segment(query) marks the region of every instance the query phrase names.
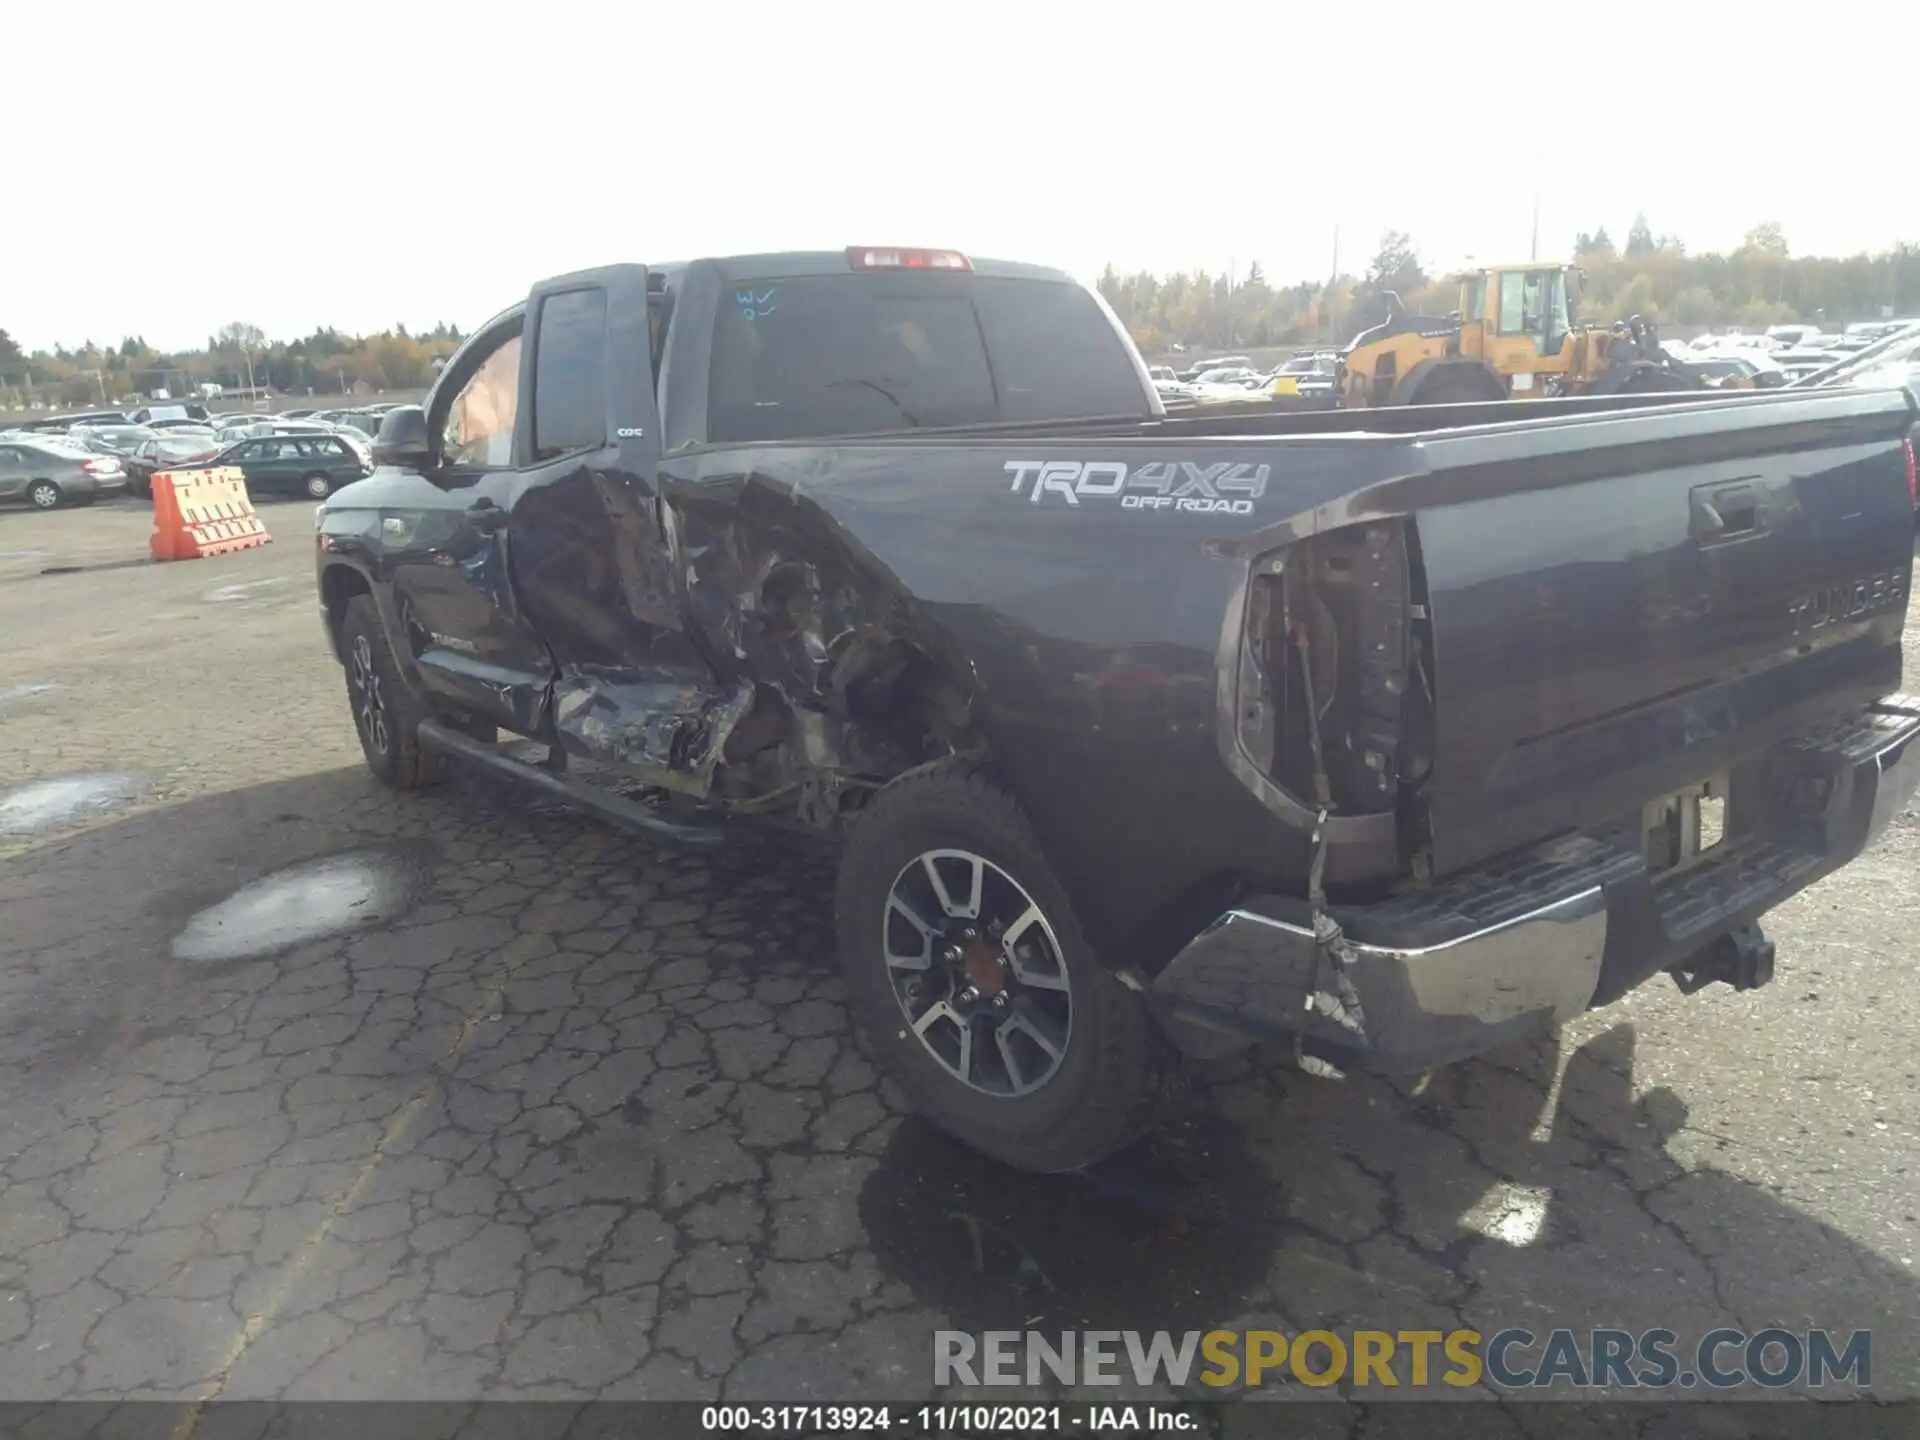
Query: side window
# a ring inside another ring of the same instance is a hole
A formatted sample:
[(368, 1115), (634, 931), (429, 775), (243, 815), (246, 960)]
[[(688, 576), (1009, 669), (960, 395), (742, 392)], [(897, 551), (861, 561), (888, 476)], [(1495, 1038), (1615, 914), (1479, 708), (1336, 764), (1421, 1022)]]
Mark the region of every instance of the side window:
[(1464, 320), (1484, 322), (1487, 317), (1487, 288), (1484, 276), (1469, 280), (1466, 288)]
[(1498, 331), (1502, 334), (1511, 335), (1524, 334), (1526, 329), (1523, 319), (1525, 285), (1528, 277), (1522, 272), (1502, 272), (1500, 280)]
[(605, 372), (606, 292), (594, 289), (550, 294), (541, 303), (538, 319), (534, 376), (533, 454), (536, 461), (603, 446), (607, 441)]
[(1529, 334), (1537, 333), (1545, 326), (1545, 300), (1544, 289), (1546, 277), (1545, 272), (1530, 272), (1525, 277), (1522, 293), (1522, 328)]
[(266, 442), (256, 441), (250, 441), (240, 447), (236, 454), (235, 458), (244, 462), (258, 461), (265, 458)]
[(513, 433), (517, 411), (521, 339), (514, 333), (492, 352), (462, 387), (451, 404), (442, 433), (441, 462), (450, 466), (503, 467), (511, 463)]
[(324, 437), (313, 442), (313, 450), (316, 455), (329, 458), (339, 458), (344, 452), (342, 444), (339, 440), (331, 437)]

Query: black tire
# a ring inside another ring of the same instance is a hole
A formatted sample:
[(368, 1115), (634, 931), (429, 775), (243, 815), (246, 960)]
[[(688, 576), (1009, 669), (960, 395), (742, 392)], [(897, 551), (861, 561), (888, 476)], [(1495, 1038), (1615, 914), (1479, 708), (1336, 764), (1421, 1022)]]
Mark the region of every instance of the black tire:
[(429, 716), (402, 677), (371, 595), (358, 595), (347, 604), (341, 627), (341, 651), (344, 658), (350, 711), (369, 768), (382, 783), (401, 791), (423, 788), (445, 778), (445, 757), (421, 746), (417, 726)]
[(1657, 366), (1649, 366), (1633, 373), (1620, 385), (1617, 394), (1676, 393), (1699, 388), (1674, 372)]
[[(1079, 1170), (1119, 1150), (1148, 1128), (1171, 1073), (1171, 1055), (1140, 999), (1101, 964), (1088, 943), (1074, 909), (1016, 803), (982, 770), (957, 760), (912, 773), (890, 784), (854, 823), (839, 866), (835, 926), (852, 1010), (872, 1054), (928, 1119), (976, 1149), (1023, 1170), (1043, 1173)], [(971, 851), (1013, 880), (1040, 909), (1057, 943), (1071, 1006), (1071, 1030), (1049, 1079), (1023, 1094), (989, 1095), (971, 1087), (932, 1054), (910, 1025), (885, 958), (889, 899), (899, 878), (925, 853), (945, 849)]]
[(307, 497), (316, 500), (324, 500), (331, 492), (333, 487), (330, 480), (325, 474), (316, 472), (303, 478), (303, 490)]
[(1500, 400), (1508, 398), (1499, 381), (1488, 371), (1476, 364), (1456, 363), (1439, 368), (1421, 377), (1412, 395), (1405, 403), (1418, 405), (1483, 402)]
[(27, 491), (27, 498), (35, 509), (44, 511), (58, 508), (64, 501), (64, 495), (59, 486), (50, 480), (42, 479), (32, 482)]

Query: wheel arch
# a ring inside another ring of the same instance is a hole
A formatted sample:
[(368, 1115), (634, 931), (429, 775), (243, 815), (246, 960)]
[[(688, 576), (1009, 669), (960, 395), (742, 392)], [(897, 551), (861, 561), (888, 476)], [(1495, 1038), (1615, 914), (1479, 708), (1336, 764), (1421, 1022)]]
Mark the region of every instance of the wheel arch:
[(348, 605), (359, 595), (374, 596), (373, 586), (365, 573), (352, 564), (343, 561), (328, 565), (321, 573), (319, 585), (327, 633), (335, 658), (343, 664), (345, 659), (341, 645), (341, 634)]

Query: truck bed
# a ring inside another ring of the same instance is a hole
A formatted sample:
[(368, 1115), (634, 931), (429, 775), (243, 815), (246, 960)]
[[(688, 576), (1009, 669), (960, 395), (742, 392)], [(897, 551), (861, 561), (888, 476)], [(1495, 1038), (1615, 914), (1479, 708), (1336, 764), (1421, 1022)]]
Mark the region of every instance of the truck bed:
[[(1391, 522), (1404, 555), (1405, 629), (1421, 632), (1431, 704), (1430, 767), (1417, 786), (1422, 845), (1438, 875), (1557, 833), (1630, 821), (1641, 803), (1722, 774), (1785, 736), (1836, 722), (1897, 687), (1913, 518), (1902, 447), (1915, 404), (1903, 390), (1693, 397), (1643, 396), (1397, 409), (1206, 414), (1146, 421), (972, 427), (762, 451), (748, 485), (799, 488), (923, 603), (980, 601), (1010, 623), (1075, 651), (1091, 643), (1173, 648), (1182, 675), (1225, 674), (1240, 636), (1222, 637), (1219, 605), (1234, 606), (1262, 561), (1300, 541), (1376, 521)], [(1408, 805), (1384, 793), (1391, 844), (1356, 812), (1345, 830), (1375, 852), (1348, 875), (1406, 857)], [(997, 688), (1039, 754), (1072, 743), (1013, 695), (1049, 682), (1005, 675)], [(1153, 488), (1170, 466), (1175, 479), (1211, 474), (1187, 508)], [(1083, 785), (1118, 779), (1068, 760)], [(1208, 709), (1232, 703), (1222, 687), (1209, 685)], [(979, 614), (951, 615), (962, 630), (978, 634)], [(1335, 745), (1358, 746), (1357, 729), (1330, 738)], [(1136, 489), (1160, 509), (1129, 508)], [(1032, 559), (1023, 574), (1008, 569), (1012, 554)]]

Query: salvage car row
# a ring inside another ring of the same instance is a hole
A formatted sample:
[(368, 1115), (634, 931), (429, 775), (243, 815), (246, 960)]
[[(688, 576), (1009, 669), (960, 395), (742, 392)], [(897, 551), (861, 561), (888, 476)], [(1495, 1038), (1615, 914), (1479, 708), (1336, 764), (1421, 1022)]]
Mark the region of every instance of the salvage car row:
[(340, 418), (308, 418), (316, 412), (258, 415), (153, 417), (141, 423), (97, 414), (75, 417), (63, 429), (53, 420), (14, 430), (0, 430), (0, 502), (21, 501), (41, 510), (88, 503), (126, 493), (145, 498), (155, 472), (220, 467), (240, 468), (252, 496), (296, 495), (319, 499), (371, 471), (370, 439), (385, 409), (332, 413)]

